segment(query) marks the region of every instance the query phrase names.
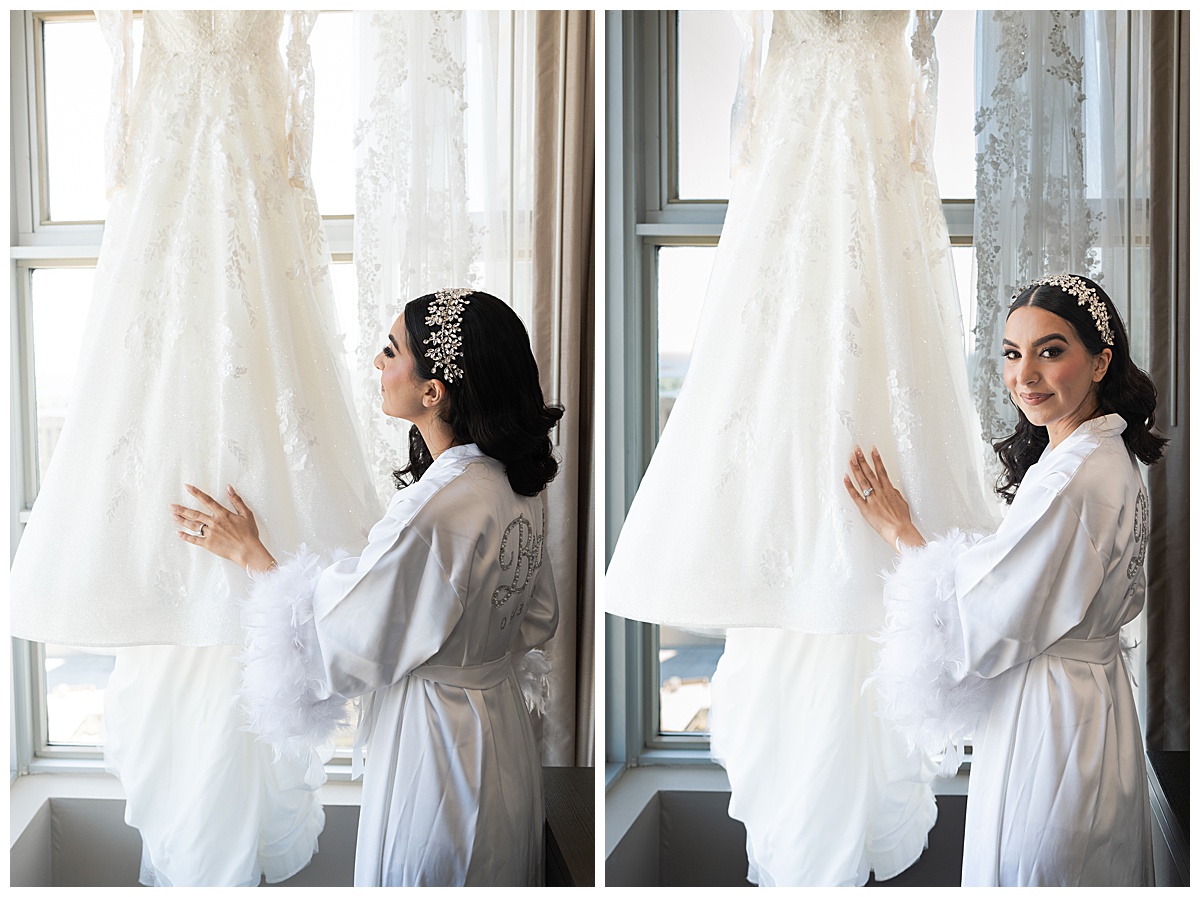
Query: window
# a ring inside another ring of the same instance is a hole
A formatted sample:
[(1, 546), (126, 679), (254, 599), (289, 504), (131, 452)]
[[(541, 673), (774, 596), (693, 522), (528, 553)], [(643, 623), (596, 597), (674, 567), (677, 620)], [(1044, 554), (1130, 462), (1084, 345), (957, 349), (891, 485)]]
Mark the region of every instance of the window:
[[(13, 224), (10, 243), (12, 397), (11, 428), (14, 453), (10, 494), (11, 552), (27, 519), (63, 421), (74, 374), (73, 361), (90, 300), (106, 215), (103, 138), (110, 102), (112, 58), (92, 13), (14, 10), (10, 15)], [(481, 238), (479, 267), (483, 281), (510, 300), (526, 321), (532, 307), (532, 161), (534, 82), (534, 12), (493, 11), (464, 17), (466, 53), (468, 211)], [(315, 75), (315, 116), (311, 173), (332, 261), (331, 276), (336, 310), (348, 359), (354, 359), (359, 342), (355, 253), (355, 131), (359, 109), (354, 97), (356, 22), (349, 11), (324, 11), (318, 16), (309, 41)], [(103, 697), (113, 658), (13, 639), (12, 755), (15, 771), (62, 760), (96, 760), (103, 735)], [(135, 73), (141, 40), (140, 15), (134, 14)]]
[[(635, 489), (683, 381), (730, 190), (729, 115), (737, 85), (741, 51), (741, 38), (728, 11), (629, 13), (622, 19), (622, 49), (633, 54), (620, 69), (609, 68), (610, 91), (634, 107), (625, 113), (629, 121), (659, 124), (624, 144), (643, 147), (641, 153), (627, 153), (626, 164), (637, 167), (643, 195), (633, 205), (645, 211), (633, 221), (635, 252), (625, 254), (626, 267), (642, 269), (624, 279), (636, 288), (628, 304), (640, 308), (646, 324), (642, 339), (654, 347), (644, 356), (650, 380), (658, 384), (654, 396), (633, 382), (626, 385), (626, 402), (640, 408), (643, 452), (625, 472)], [(637, 624), (645, 664), (642, 681), (656, 684), (644, 696), (645, 745), (666, 749), (706, 745), (709, 683), (722, 650), (722, 642), (673, 629)], [(971, 301), (970, 205), (974, 188), (973, 96), (972, 91), (974, 15), (969, 12), (946, 12), (938, 27), (942, 79), (936, 163), (954, 192), (955, 219), (968, 225), (955, 233), (955, 262), (965, 309)], [(666, 136), (660, 144), (646, 137), (649, 133)], [(626, 83), (612, 82), (623, 70)]]
[[(719, 10), (607, 13), (606, 236), (607, 276), (606, 345), (606, 550), (610, 556), (624, 517), (682, 381), (729, 195), (729, 116), (740, 65), (741, 41), (730, 15)], [(721, 641), (701, 639), (675, 630), (608, 617), (607, 626), (608, 749), (610, 775), (622, 765), (687, 761), (687, 748), (707, 748), (707, 684), (721, 653)], [(974, 207), (975, 191), (975, 11), (946, 10), (935, 31), (940, 71), (934, 160), (947, 221), (968, 349), (972, 348), (975, 301)], [(1124, 169), (1144, 179), (1145, 137), (1145, 98), (1138, 90), (1146, 30), (1137, 14), (1112, 13), (1117, 25), (1116, 80), (1128, 94), (1114, 104), (1129, 111), (1130, 157)], [(1144, 231), (1144, 203), (1129, 201), (1131, 246)], [(1145, 195), (1141, 181), (1125, 185), (1130, 196)], [(1137, 353), (1137, 313), (1129, 319)], [(707, 755), (693, 750), (689, 756), (704, 762)], [(1139, 295), (1131, 282), (1129, 296)]]
[[(17, 447), (10, 524), (15, 535), (26, 521), (65, 419), (88, 310), (107, 208), (104, 177), (104, 133), (110, 98), (112, 57), (92, 14), (61, 12), (11, 12), (10, 40), (16, 76), (11, 85), (17, 227), (11, 238), (14, 321), (11, 350), (14, 361), (13, 436)], [(356, 277), (352, 262), (354, 189), (352, 74), (352, 17), (347, 11), (321, 13), (310, 38), (317, 81), (312, 175), (333, 256), (332, 278), (339, 319), (347, 328), (347, 350), (357, 342)], [(62, 646), (14, 641), (14, 763), (23, 768), (35, 757), (95, 758), (103, 741), (103, 695), (115, 658)], [(135, 75), (141, 40), (140, 16), (134, 16)]]

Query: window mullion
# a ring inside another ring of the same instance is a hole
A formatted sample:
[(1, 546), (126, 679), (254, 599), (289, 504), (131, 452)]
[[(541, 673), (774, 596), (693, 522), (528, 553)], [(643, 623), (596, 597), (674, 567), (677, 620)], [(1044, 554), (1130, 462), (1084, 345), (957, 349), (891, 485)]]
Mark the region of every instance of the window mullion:
[(13, 752), (12, 763), (13, 771), (19, 774), (27, 774), (37, 750), (36, 719), (38, 711), (35, 657), (36, 644), (13, 637), (10, 641), (13, 678), (12, 683), (12, 695), (13, 703), (10, 721), (13, 726), (11, 745)]
[(660, 11), (658, 17), (661, 74), (658, 80), (659, 90), (659, 146), (660, 171), (659, 210), (669, 209), (679, 196), (678, 115), (679, 102), (678, 87), (679, 37), (678, 11)]
[(10, 240), (15, 243), (19, 235), (30, 234), (34, 231), (34, 210), (36, 206), (36, 186), (38, 182), (36, 139), (36, 107), (31, 98), (35, 74), (33, 63), (34, 54), (33, 13), (28, 11), (10, 11), (10, 125), (13, 129), (11, 147), (16, 156), (11, 162), (15, 174), (13, 199), (16, 211), (15, 232), (10, 235)]
[(17, 392), (10, 417), (13, 429), (12, 455), (10, 462), (10, 486), (11, 521), (10, 560), (15, 551), (22, 527), (21, 516), (30, 509), (37, 489), (36, 422), (36, 396), (35, 392), (31, 295), (32, 270), (26, 263), (13, 262), (13, 281), (15, 301), (12, 306), (10, 350), (13, 354), (10, 372), (14, 382), (9, 387)]

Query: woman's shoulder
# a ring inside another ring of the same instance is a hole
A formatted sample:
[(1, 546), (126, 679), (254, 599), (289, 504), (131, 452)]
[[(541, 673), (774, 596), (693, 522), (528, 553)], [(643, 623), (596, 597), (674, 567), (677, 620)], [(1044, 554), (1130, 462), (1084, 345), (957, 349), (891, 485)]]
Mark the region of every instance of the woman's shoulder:
[(458, 521), (477, 520), (479, 527), (485, 527), (489, 518), (501, 514), (520, 500), (509, 484), (502, 464), (473, 445), (446, 450), (450, 457), (439, 456), (418, 482), (398, 491), (386, 513), (404, 524), (423, 529), (435, 527), (448, 520)]
[(1140, 474), (1122, 438), (1125, 423), (1118, 415), (1108, 415), (1085, 423), (1029, 470), (1021, 487), (1050, 494), (1068, 502), (1082, 519), (1121, 508), (1141, 486)]

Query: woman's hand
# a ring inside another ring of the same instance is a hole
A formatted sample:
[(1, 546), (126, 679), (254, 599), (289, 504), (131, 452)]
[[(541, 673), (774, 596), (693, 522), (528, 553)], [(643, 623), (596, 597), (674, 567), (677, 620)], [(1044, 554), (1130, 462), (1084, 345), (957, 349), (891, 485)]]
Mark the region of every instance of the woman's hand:
[(203, 548), (218, 556), (235, 562), (249, 573), (265, 571), (274, 565), (275, 561), (258, 537), (258, 529), (252, 512), (232, 487), (227, 487), (232, 510), (227, 509), (209, 495), (189, 484), (184, 487), (198, 500), (205, 510), (201, 511), (176, 504), (170, 505), (174, 521), (185, 529), (178, 533), (181, 539)]
[(873, 447), (871, 461), (867, 460), (860, 446), (856, 446), (850, 460), (850, 474), (844, 476), (844, 485), (865, 521), (884, 539), (899, 550), (900, 543), (915, 547), (925, 545), (925, 540), (912, 523), (909, 505), (890, 481), (878, 450)]

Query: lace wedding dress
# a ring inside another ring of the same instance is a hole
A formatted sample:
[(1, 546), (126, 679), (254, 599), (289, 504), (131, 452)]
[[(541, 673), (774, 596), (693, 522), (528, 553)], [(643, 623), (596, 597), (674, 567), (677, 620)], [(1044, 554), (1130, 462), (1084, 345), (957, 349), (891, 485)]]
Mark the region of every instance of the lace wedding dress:
[[(109, 131), (111, 200), (70, 411), (10, 572), (13, 636), (86, 647), (121, 648), (106, 697), (107, 759), (120, 775), (127, 794), (127, 817), (144, 835), (144, 883), (235, 886), (285, 878), (309, 861), (323, 822), (315, 791), (323, 778), (317, 757), (281, 762), (245, 732), (233, 696), (238, 680), (239, 612), (249, 581), (243, 570), (179, 540), (167, 504), (196, 504), (182, 488), (190, 482), (228, 504), (225, 486), (233, 483), (256, 514), (264, 543), (279, 551), (359, 547), (380, 510), (353, 415), (344, 362), (338, 353), (328, 263), (318, 208), (307, 176), (312, 116), (312, 73), (307, 41), (316, 13), (271, 11), (146, 11), (138, 83), (132, 80), (131, 14), (103, 10), (97, 15), (116, 60)], [(289, 28), (286, 66), (279, 49), (285, 23)]]
[(877, 446), (924, 532), (994, 526), (981, 484), (948, 236), (930, 160), (936, 75), (930, 14), (895, 11), (775, 11), (763, 63), (764, 22), (746, 19), (747, 50), (734, 130), (743, 129), (740, 160), (685, 383), (624, 524), (606, 577), (606, 609), (614, 614), (695, 630), (727, 630), (726, 648), (712, 685), (712, 750), (727, 768), (732, 789), (731, 813), (746, 824), (751, 880), (765, 885), (857, 884), (894, 875), (918, 858), (936, 814), (927, 758), (907, 755), (905, 740), (875, 717), (874, 690), (862, 687), (873, 662), (871, 635), (882, 625), (882, 571), (896, 555), (862, 520), (842, 485), (853, 445)]

